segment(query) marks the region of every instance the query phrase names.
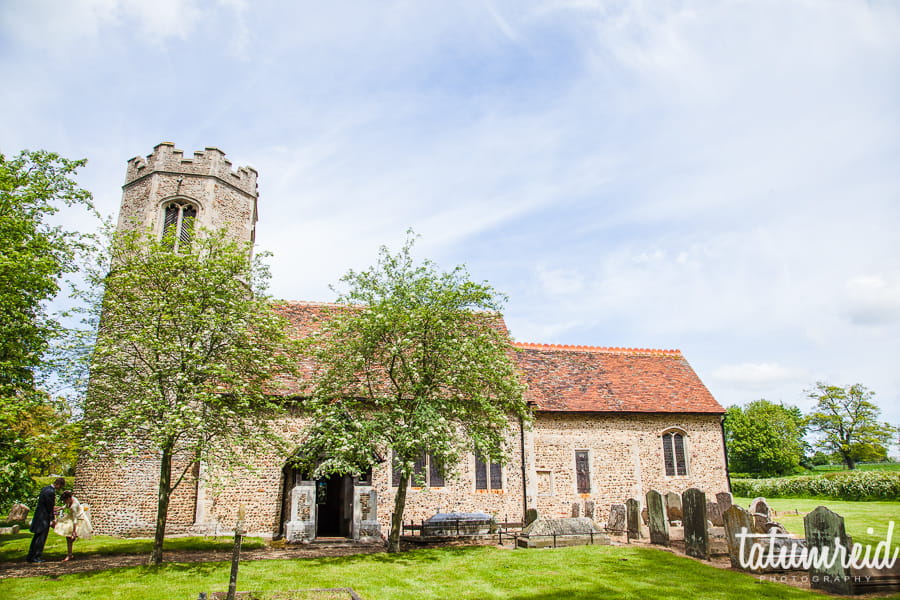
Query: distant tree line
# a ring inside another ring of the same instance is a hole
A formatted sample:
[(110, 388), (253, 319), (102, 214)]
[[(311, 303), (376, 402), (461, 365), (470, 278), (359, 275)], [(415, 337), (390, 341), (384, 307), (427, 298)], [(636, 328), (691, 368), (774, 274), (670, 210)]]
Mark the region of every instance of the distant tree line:
[(743, 406), (734, 405), (727, 408), (724, 423), (729, 469), (731, 473), (744, 473), (759, 476), (776, 476), (800, 472), (816, 465), (841, 463), (848, 469), (855, 469), (858, 462), (878, 462), (887, 460), (888, 449), (897, 439), (898, 427), (880, 420), (881, 409), (874, 402), (874, 393), (861, 384), (837, 386), (819, 382), (805, 393), (817, 403), (806, 415), (797, 407), (760, 399)]

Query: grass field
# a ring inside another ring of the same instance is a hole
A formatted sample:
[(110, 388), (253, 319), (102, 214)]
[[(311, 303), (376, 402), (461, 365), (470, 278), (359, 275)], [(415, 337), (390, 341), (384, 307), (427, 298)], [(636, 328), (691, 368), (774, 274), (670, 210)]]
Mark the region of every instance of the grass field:
[[(75, 542), (74, 553), (80, 557), (91, 555), (143, 554), (150, 554), (152, 543), (151, 539), (125, 539), (106, 536), (95, 536), (90, 541), (79, 540)], [(182, 537), (184, 538), (167, 538), (163, 547), (165, 551), (188, 550), (221, 550), (230, 551), (233, 546), (233, 538)], [(30, 531), (24, 530), (18, 534), (0, 536), (0, 561), (22, 560), (26, 555), (30, 544), (31, 536)], [(50, 531), (44, 551), (44, 558), (51, 562), (61, 560), (66, 554), (66, 539)], [(265, 543), (261, 538), (248, 537), (243, 540), (242, 547), (248, 549), (264, 547)]]
[[(610, 547), (598, 546), (537, 550), (506, 550), (493, 547), (449, 548), (418, 550), (397, 555), (377, 554), (337, 558), (249, 561), (241, 564), (239, 589), (261, 591), (307, 588), (353, 587), (365, 600), (414, 599), (502, 599), (531, 600), (608, 598), (619, 599), (668, 599), (820, 598), (824, 596), (760, 580), (752, 575), (717, 569), (708, 565), (653, 548), (630, 546)], [(0, 598), (48, 600), (80, 598), (177, 600), (194, 600), (200, 591), (224, 591), (227, 586), (230, 563), (174, 563), (156, 567), (133, 567), (53, 577), (9, 578), (0, 580)], [(900, 522), (900, 502), (843, 502), (812, 499), (774, 499), (769, 502), (775, 511), (800, 511), (800, 516), (782, 515), (775, 517), (792, 531), (803, 534), (802, 516), (822, 503), (845, 517), (848, 531), (859, 543), (876, 543), (884, 537), (889, 519)], [(91, 541), (75, 543), (77, 555), (104, 554), (149, 553), (151, 540), (127, 540), (98, 536)], [(167, 550), (230, 549), (230, 538), (174, 538), (166, 540)], [(27, 531), (14, 536), (0, 536), (0, 561), (22, 560), (31, 537)], [(60, 560), (64, 554), (64, 539), (51, 533), (46, 552), (49, 560)], [(245, 547), (260, 547), (264, 541), (254, 538), (245, 541)], [(735, 502), (746, 507), (751, 498), (735, 498)], [(900, 593), (890, 597), (900, 600)]]
[[(895, 529), (892, 538), (894, 546), (900, 546), (900, 502), (875, 501), (857, 502), (822, 499), (773, 498), (766, 500), (770, 507), (779, 513), (797, 510), (799, 515), (778, 514), (774, 520), (783, 524), (790, 532), (803, 536), (804, 532), (803, 517), (818, 506), (822, 505), (844, 517), (846, 530), (853, 540), (862, 544), (874, 544), (885, 539), (890, 521), (895, 521)], [(735, 497), (733, 502), (747, 508), (752, 499)], [(868, 528), (872, 528), (873, 533), (868, 533)]]
[[(667, 600), (773, 598), (798, 599), (822, 599), (822, 595), (760, 580), (754, 576), (715, 568), (687, 558), (647, 547), (583, 547), (535, 550), (507, 550), (494, 547), (423, 549), (396, 555), (378, 554), (339, 558), (257, 561), (243, 563), (240, 572), (238, 589), (260, 591), (317, 587), (351, 587), (366, 600), (491, 599), (543, 600), (558, 599), (586, 600), (599, 598)], [(53, 600), (79, 598), (178, 600), (195, 599), (200, 591), (224, 591), (228, 585), (229, 563), (204, 563), (200, 564), (167, 564), (161, 567), (139, 567), (65, 576), (51, 580), (40, 578), (8, 579), (0, 581), (0, 598)]]

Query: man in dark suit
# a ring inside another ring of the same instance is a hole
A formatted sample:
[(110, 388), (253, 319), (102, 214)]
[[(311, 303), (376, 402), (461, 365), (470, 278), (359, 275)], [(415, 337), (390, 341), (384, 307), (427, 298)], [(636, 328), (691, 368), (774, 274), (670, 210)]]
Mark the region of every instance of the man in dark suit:
[(65, 485), (65, 479), (61, 477), (56, 479), (52, 485), (45, 486), (40, 492), (38, 502), (30, 528), (33, 536), (26, 560), (30, 563), (43, 563), (42, 553), (50, 529), (55, 523), (55, 517), (54, 510), (56, 502), (56, 495)]

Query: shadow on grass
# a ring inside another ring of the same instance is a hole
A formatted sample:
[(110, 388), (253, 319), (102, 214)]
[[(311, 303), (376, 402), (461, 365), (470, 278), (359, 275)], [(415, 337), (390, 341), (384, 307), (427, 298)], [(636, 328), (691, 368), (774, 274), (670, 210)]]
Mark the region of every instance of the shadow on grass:
[[(150, 539), (126, 539), (107, 536), (96, 536), (91, 540), (76, 542), (75, 553), (83, 558), (123, 555), (135, 555), (150, 554), (154, 541)], [(233, 538), (219, 537), (215, 538), (187, 537), (185, 538), (167, 538), (164, 545), (164, 552), (194, 551), (217, 551), (230, 552), (233, 546)], [(14, 534), (0, 536), (0, 562), (17, 561), (22, 560), (27, 552), (32, 535), (28, 531)], [(65, 557), (65, 539), (51, 531), (43, 555), (52, 559)], [(243, 548), (247, 550), (263, 548), (267, 545), (261, 538), (245, 538)]]
[(318, 566), (350, 566), (361, 563), (377, 563), (385, 565), (393, 565), (412, 566), (443, 562), (450, 557), (457, 557), (466, 556), (483, 550), (485, 546), (461, 546), (459, 547), (419, 548), (407, 550), (397, 553), (380, 552), (355, 554), (343, 556), (325, 557), (298, 557), (292, 560), (302, 561), (307, 564)]

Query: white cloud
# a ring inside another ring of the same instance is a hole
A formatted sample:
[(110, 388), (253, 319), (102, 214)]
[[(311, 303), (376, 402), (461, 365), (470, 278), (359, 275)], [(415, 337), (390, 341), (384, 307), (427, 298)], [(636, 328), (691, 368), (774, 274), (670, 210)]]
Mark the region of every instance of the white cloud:
[(753, 390), (767, 389), (779, 385), (787, 383), (805, 383), (808, 375), (804, 370), (786, 367), (775, 363), (741, 363), (743, 364), (724, 365), (713, 371), (712, 377), (721, 382), (728, 385), (736, 385), (746, 389)]
[[(126, 159), (168, 139), (189, 153), (210, 144), (223, 148), (237, 164), (251, 164), (260, 170), (260, 246), (275, 250), (275, 294), (294, 299), (330, 299), (327, 286), (349, 268), (371, 264), (379, 244), (397, 245), (409, 225), (424, 235), (416, 250), (450, 267), (461, 262), (511, 296), (506, 317), (518, 339), (563, 343), (681, 348), (724, 404), (749, 400), (748, 393), (792, 402), (816, 378), (868, 384), (900, 421), (900, 383), (894, 375), (900, 329), (898, 314), (900, 182), (895, 160), (900, 154), (900, 11), (895, 3), (734, 2), (730, 3), (548, 1), (528, 4), (499, 0), (476, 3), (284, 3), (238, 0), (151, 3), (108, 0), (0, 3), (0, 78), (13, 83), (0, 90), (0, 127), (5, 151), (40, 146), (92, 159), (86, 174), (103, 206), (114, 208)], [(758, 378), (713, 377), (723, 365), (791, 365), (803, 381)]]
[(845, 285), (843, 303), (844, 314), (855, 324), (876, 326), (900, 320), (900, 277), (889, 278), (882, 275), (862, 275), (851, 278)]

